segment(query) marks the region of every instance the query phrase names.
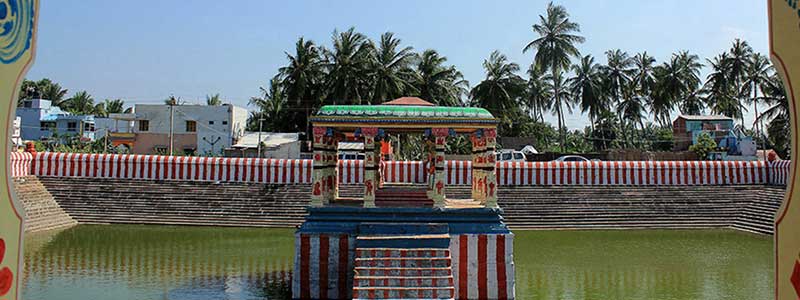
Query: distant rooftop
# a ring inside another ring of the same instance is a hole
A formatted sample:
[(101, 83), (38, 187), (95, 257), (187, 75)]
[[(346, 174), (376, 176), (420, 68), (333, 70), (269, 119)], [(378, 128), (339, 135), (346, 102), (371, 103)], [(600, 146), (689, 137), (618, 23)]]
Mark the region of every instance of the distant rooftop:
[[(287, 133), (265, 132), (261, 132), (261, 140), (265, 147), (267, 148), (279, 146), (283, 144), (294, 142), (299, 140), (299, 133)], [(246, 132), (238, 141), (236, 144), (231, 146), (233, 148), (257, 148), (259, 139), (259, 132)]]
[(722, 115), (679, 115), (678, 118), (682, 118), (687, 120), (698, 121), (733, 121), (733, 118)]
[(434, 104), (417, 97), (402, 97), (384, 103), (381, 105), (394, 105), (415, 106), (435, 106)]

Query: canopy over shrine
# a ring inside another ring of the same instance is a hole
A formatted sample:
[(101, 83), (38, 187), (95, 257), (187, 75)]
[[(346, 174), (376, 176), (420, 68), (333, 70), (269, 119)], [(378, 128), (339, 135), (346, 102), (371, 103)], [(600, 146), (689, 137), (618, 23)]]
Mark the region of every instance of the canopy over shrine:
[(375, 207), (375, 195), (383, 186), (381, 170), (382, 158), (379, 151), (380, 147), (378, 143), (392, 134), (415, 133), (423, 133), (425, 137), (427, 158), (424, 162), (428, 185), (426, 195), (432, 201), (434, 207), (445, 207), (445, 147), (447, 138), (459, 134), (469, 135), (472, 142), (472, 199), (488, 207), (497, 207), (496, 196), (495, 159), (496, 129), (498, 121), (486, 109), (470, 107), (451, 107), (437, 106), (416, 97), (404, 97), (378, 105), (333, 105), (323, 106), (311, 120), (313, 127), (314, 171), (313, 175), (312, 206), (323, 206), (337, 202), (338, 194), (338, 154), (338, 142), (343, 141), (345, 136), (353, 136), (364, 141), (365, 160), (363, 207)]

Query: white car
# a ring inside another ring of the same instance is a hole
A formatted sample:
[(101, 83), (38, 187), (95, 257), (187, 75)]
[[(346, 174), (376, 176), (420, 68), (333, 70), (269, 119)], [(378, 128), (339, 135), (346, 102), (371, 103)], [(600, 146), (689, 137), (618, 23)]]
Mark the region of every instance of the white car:
[(499, 162), (523, 162), (527, 161), (526, 157), (524, 153), (520, 151), (500, 151), (496, 153), (496, 161)]
[(586, 162), (590, 161), (590, 160), (584, 157), (577, 155), (566, 155), (560, 157), (553, 161), (566, 162)]

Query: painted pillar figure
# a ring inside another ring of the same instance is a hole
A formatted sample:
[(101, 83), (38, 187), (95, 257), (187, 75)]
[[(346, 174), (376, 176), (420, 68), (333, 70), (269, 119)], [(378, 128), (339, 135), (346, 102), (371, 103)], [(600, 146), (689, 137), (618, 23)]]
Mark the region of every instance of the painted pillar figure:
[(327, 155), (325, 139), (326, 128), (320, 127), (313, 127), (313, 163), (311, 206), (319, 207), (328, 204), (324, 195), (327, 181), (326, 178), (328, 165), (325, 161)]
[(498, 186), (497, 183), (495, 154), (496, 138), (497, 136), (496, 129), (492, 128), (493, 129), (485, 129), (483, 132), (486, 140), (485, 157), (487, 167), (485, 171), (486, 195), (485, 206), (489, 208), (498, 208), (497, 199), (497, 190)]
[(486, 139), (481, 129), (475, 132), (471, 137), (472, 145), (472, 199), (478, 201), (483, 204), (485, 203), (485, 199), (483, 191), (483, 186), (485, 182), (485, 172), (483, 168), (485, 168), (487, 163), (485, 155), (486, 149)]
[(339, 172), (338, 171), (339, 166), (338, 161), (338, 136), (334, 133), (332, 129), (329, 129), (328, 132), (329, 133), (328, 138), (326, 141), (326, 147), (328, 151), (329, 156), (328, 163), (329, 164), (328, 171), (329, 172), (328, 193), (327, 197), (328, 203), (335, 201), (336, 198), (338, 198), (338, 185), (339, 181), (338, 176)]
[(364, 181), (364, 190), (363, 203), (364, 207), (375, 207), (375, 195), (378, 185), (376, 174), (377, 168), (380, 167), (376, 165), (377, 160), (375, 156), (375, 138), (378, 133), (378, 128), (372, 127), (361, 128), (361, 133), (364, 138), (365, 166)]
[(445, 187), (446, 183), (445, 164), (445, 151), (446, 139), (449, 134), (449, 128), (432, 128), (431, 132), (434, 138), (435, 150), (434, 161), (435, 171), (432, 198), (434, 202), (434, 207), (445, 207)]

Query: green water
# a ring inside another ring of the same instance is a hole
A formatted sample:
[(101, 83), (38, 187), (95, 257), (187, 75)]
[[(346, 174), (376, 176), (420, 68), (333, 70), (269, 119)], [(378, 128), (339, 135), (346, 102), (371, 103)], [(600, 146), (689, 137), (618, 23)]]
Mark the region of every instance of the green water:
[[(120, 225), (104, 226), (81, 225), (58, 233), (34, 234), (26, 237), (25, 269), (23, 299), (280, 299), (285, 296), (293, 257), (293, 229), (259, 229)], [(515, 241), (515, 261), (517, 268), (517, 299), (769, 299), (772, 291), (772, 238), (727, 231), (517, 231)]]

